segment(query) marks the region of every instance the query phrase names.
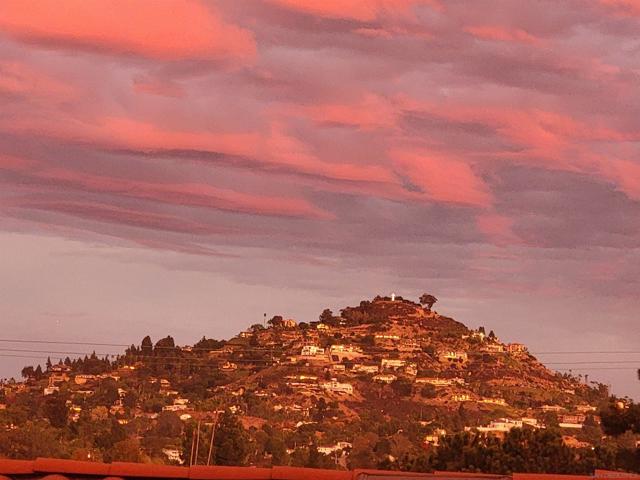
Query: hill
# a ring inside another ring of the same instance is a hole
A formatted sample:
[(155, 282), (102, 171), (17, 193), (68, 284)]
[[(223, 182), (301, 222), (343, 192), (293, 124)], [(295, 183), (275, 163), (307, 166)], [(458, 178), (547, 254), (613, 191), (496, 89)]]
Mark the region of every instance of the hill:
[(550, 371), (521, 344), (504, 344), (492, 331), (474, 330), (431, 309), (435, 300), (423, 296), (423, 304), (395, 297), (378, 297), (344, 309), (337, 315), (325, 309), (317, 321), (299, 322), (276, 315), (266, 325), (256, 324), (227, 341), (203, 338), (192, 346), (177, 346), (170, 335), (154, 343), (147, 337), (114, 359), (92, 355), (23, 369), (23, 382), (4, 382), (0, 399), (0, 423), (9, 434), (0, 439), (0, 455), (23, 459), (38, 455), (111, 460), (261, 465), (286, 464), (303, 466), (407, 468), (406, 460), (427, 462), (442, 442), (464, 432), (505, 437), (514, 429), (557, 431), (564, 449), (593, 450), (604, 441), (597, 410), (609, 400), (605, 386), (592, 387), (571, 376)]

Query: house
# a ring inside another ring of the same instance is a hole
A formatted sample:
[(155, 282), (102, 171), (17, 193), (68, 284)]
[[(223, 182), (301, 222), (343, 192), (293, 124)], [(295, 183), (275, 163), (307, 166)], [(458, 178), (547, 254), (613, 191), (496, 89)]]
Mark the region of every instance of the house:
[(56, 386), (49, 386), (44, 388), (43, 393), (44, 396), (52, 395), (53, 394), (60, 391), (60, 388)]
[(425, 436), (423, 442), (424, 440), (424, 443), (429, 445), (438, 446), (439, 442), (442, 437), (446, 436), (447, 432), (445, 429), (436, 429), (430, 434)]
[(334, 379), (329, 382), (324, 382), (319, 385), (326, 390), (335, 393), (342, 393), (352, 395), (354, 392), (353, 386), (351, 384), (338, 382)]
[(374, 340), (380, 340), (384, 341), (389, 340), (400, 340), (400, 336), (398, 335), (386, 333), (382, 333), (380, 334), (376, 334), (374, 338), (376, 339)]
[(324, 323), (319, 323), (316, 325), (316, 329), (322, 331), (328, 331), (332, 328), (330, 326)]
[(584, 424), (580, 423), (579, 423), (559, 422), (559, 424), (558, 424), (560, 428), (571, 429), (582, 429)]
[(184, 462), (181, 455), (181, 451), (176, 448), (164, 448), (163, 447), (162, 452), (166, 457), (168, 461), (174, 463), (183, 464)]
[(568, 415), (564, 415), (560, 416), (559, 421), (560, 423), (575, 424), (582, 424), (586, 421), (586, 416), (583, 414), (572, 414)]
[(418, 384), (429, 384), (435, 387), (444, 387), (452, 385), (453, 381), (450, 379), (446, 379), (426, 377), (419, 377), (421, 378), (416, 378), (415, 383)]
[(472, 330), (470, 334), (466, 335), (463, 334), (461, 337), (463, 339), (469, 339), (469, 338), (481, 341), (482, 342), (484, 341), (486, 337), (485, 333), (478, 330)]
[(381, 370), (397, 370), (405, 367), (406, 363), (406, 361), (405, 360), (397, 359), (385, 359), (384, 357), (381, 361)]
[(304, 347), (303, 345), (301, 352), (301, 356), (310, 357), (324, 355), (324, 350), (323, 348), (316, 345), (305, 345)]
[(591, 448), (594, 446), (588, 442), (580, 441), (574, 436), (563, 435), (562, 438), (563, 444), (571, 448), (577, 448), (582, 449), (587, 448)]
[(353, 372), (360, 373), (366, 373), (373, 374), (378, 373), (379, 369), (380, 368), (376, 365), (355, 364), (352, 369)]
[[(502, 418), (491, 422), (485, 427), (477, 427), (478, 432), (497, 433), (505, 433), (509, 431), (514, 428), (522, 428), (523, 424), (522, 420), (514, 420), (506, 418)], [(465, 431), (472, 430), (468, 427), (465, 427)]]
[(346, 366), (343, 364), (335, 364), (331, 366), (332, 371), (337, 372), (345, 372), (346, 370)]
[(287, 328), (294, 328), (297, 326), (297, 322), (293, 319), (286, 319), (282, 321), (282, 327)]
[(390, 384), (391, 383), (396, 380), (398, 380), (396, 376), (392, 374), (378, 374), (373, 377), (373, 380), (377, 382)]
[(222, 365), (220, 366), (220, 370), (225, 371), (233, 371), (237, 370), (238, 367), (237, 364), (227, 361)]
[(451, 400), (457, 402), (467, 402), (471, 400), (471, 398), (469, 394), (454, 394), (451, 396)]
[(339, 344), (335, 345), (331, 345), (329, 349), (329, 354), (332, 361), (336, 362), (340, 362), (345, 359), (351, 360), (362, 356), (362, 350), (360, 347), (352, 345), (344, 345)]
[(468, 361), (468, 355), (466, 352), (452, 351), (444, 351), (439, 353), (438, 358), (440, 362), (445, 363), (459, 362), (463, 363)]
[(548, 412), (552, 412), (557, 413), (562, 411), (566, 409), (565, 408), (559, 405), (543, 405), (541, 408), (542, 411), (546, 413)]
[(49, 379), (49, 385), (52, 385), (60, 383), (68, 382), (70, 378), (69, 379), (69, 375), (65, 372), (55, 372), (50, 374)]
[(173, 400), (173, 404), (176, 405), (187, 405), (189, 402), (190, 401), (186, 398), (177, 398)]
[(251, 330), (247, 330), (240, 332), (239, 337), (242, 338), (251, 338), (254, 336), (254, 332)]
[(321, 446), (317, 447), (318, 453), (325, 455), (330, 455), (340, 451), (343, 451), (352, 448), (352, 444), (348, 442), (338, 442), (332, 446), (321, 447)]
[(482, 398), (480, 401), (481, 403), (488, 404), (503, 406), (507, 406), (507, 402), (502, 398)]
[(407, 363), (404, 370), (406, 374), (412, 376), (416, 376), (418, 372), (417, 365), (416, 363), (410, 362), (412, 363)]
[(581, 413), (585, 413), (594, 412), (598, 409), (594, 406), (593, 406), (586, 404), (581, 404), (576, 407), (576, 410)]
[(417, 352), (422, 350), (422, 348), (419, 342), (415, 340), (411, 339), (407, 340), (405, 340), (401, 342), (398, 346), (398, 350), (401, 352)]
[(163, 411), (168, 411), (175, 412), (180, 411), (187, 410), (187, 405), (181, 404), (175, 404), (171, 405), (167, 405), (162, 408)]
[(506, 350), (502, 344), (493, 343), (489, 343), (484, 345), (481, 349), (482, 352), (489, 353), (502, 353)]
[(74, 380), (75, 384), (79, 385), (83, 385), (96, 379), (96, 375), (86, 374), (77, 374), (74, 378)]
[(507, 352), (511, 354), (516, 354), (525, 353), (527, 352), (527, 348), (525, 345), (518, 343), (511, 343), (507, 345)]

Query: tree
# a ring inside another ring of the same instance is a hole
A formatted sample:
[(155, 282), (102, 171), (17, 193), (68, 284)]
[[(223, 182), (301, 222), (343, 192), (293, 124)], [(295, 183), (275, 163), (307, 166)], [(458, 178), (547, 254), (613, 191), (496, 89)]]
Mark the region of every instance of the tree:
[(420, 303), (426, 307), (427, 311), (431, 311), (432, 306), (437, 302), (437, 298), (431, 294), (425, 293), (421, 295), (419, 299)]
[(142, 459), (141, 451), (139, 441), (135, 438), (127, 438), (115, 443), (109, 451), (107, 456), (109, 461), (129, 462), (140, 463)]
[(282, 316), (278, 315), (276, 315), (271, 318), (271, 319), (266, 322), (272, 327), (276, 328), (280, 327), (283, 323), (284, 320)]
[(156, 428), (156, 435), (163, 437), (179, 437), (182, 432), (183, 424), (178, 415), (174, 412), (168, 412), (166, 411), (161, 413), (158, 417)]
[(35, 371), (33, 366), (25, 366), (21, 371), (21, 376), (26, 379), (35, 377)]
[(320, 315), (319, 318), (320, 322), (327, 324), (331, 323), (333, 319), (334, 318), (333, 313), (330, 309), (324, 309)]
[(151, 355), (153, 352), (153, 344), (151, 339), (150, 336), (145, 336), (142, 341), (141, 344), (141, 350), (143, 355)]
[(232, 465), (239, 466), (243, 465), (249, 452), (248, 435), (240, 423), (236, 415), (227, 410), (221, 417), (218, 426), (214, 442), (215, 448), (215, 464), (220, 465)]

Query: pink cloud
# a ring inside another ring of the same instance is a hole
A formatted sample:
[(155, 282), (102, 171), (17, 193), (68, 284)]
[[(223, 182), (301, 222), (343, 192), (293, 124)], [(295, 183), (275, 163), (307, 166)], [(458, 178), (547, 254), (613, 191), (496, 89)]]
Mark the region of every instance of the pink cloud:
[(0, 12), (0, 31), (20, 40), (41, 44), (49, 48), (62, 45), (75, 49), (86, 49), (109, 53), (134, 55), (165, 60), (223, 58), (233, 57), (250, 58), (255, 54), (255, 45), (252, 34), (246, 30), (225, 22), (211, 7), (194, 0), (170, 0), (159, 2), (150, 9), (147, 2), (140, 0), (122, 2), (114, 0), (8, 0), (3, 2)]
[(491, 40), (509, 42), (513, 42), (529, 44), (539, 44), (541, 40), (521, 29), (512, 29), (499, 26), (479, 25), (477, 26), (473, 26), (465, 27), (464, 30), (475, 37), (486, 40)]
[(639, 16), (640, 14), (640, 1), (636, 0), (599, 0), (600, 4), (604, 5), (604, 6), (609, 8), (615, 12), (622, 15)]
[(508, 245), (521, 243), (521, 241), (512, 229), (514, 221), (510, 218), (496, 213), (487, 212), (477, 216), (476, 223), (479, 231), (485, 235), (492, 243), (500, 245)]
[(139, 180), (94, 175), (58, 168), (48, 168), (30, 161), (0, 155), (0, 170), (11, 171), (27, 175), (41, 182), (45, 185), (65, 189), (87, 192), (108, 194), (123, 197), (145, 200), (174, 205), (208, 208), (233, 212), (266, 215), (328, 219), (332, 217), (329, 213), (318, 208), (301, 198), (264, 196), (239, 192), (202, 183), (152, 183)]
[(406, 150), (394, 150), (389, 154), (395, 167), (413, 183), (424, 191), (426, 196), (436, 201), (484, 207), (489, 206), (492, 202), (492, 197), (485, 183), (476, 175), (468, 164), (463, 161), (441, 153), (423, 152), (418, 152)]
[(408, 16), (413, 8), (419, 5), (428, 5), (439, 10), (443, 8), (438, 0), (271, 0), (271, 2), (287, 8), (309, 14), (330, 18), (355, 20), (365, 22), (376, 20), (382, 15), (399, 16)]
[(303, 113), (316, 122), (322, 124), (332, 124), (356, 127), (364, 129), (390, 128), (394, 128), (397, 122), (398, 112), (396, 107), (387, 99), (381, 96), (373, 94), (365, 94), (360, 101), (349, 103), (333, 103), (331, 104), (323, 103), (297, 108)]

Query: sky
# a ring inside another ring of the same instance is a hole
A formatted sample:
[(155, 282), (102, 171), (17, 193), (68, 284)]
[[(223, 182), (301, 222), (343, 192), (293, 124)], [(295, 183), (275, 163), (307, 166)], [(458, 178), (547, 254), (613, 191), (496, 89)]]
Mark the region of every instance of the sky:
[[(474, 327), (484, 325), (506, 341), (524, 342), (550, 366), (612, 385), (614, 393), (640, 398), (640, 321), (640, 38), (639, 0), (446, 0), (302, 0), (226, 1), (165, 0), (161, 2), (101, 0), (4, 0), (0, 6), (0, 338), (0, 376), (10, 376), (50, 351), (111, 353), (120, 349), (83, 343), (137, 344), (146, 333), (157, 339), (171, 333), (178, 342), (191, 343), (203, 336), (226, 339), (267, 314), (311, 321), (327, 306), (335, 311), (379, 294), (397, 293), (413, 300), (426, 291), (439, 297), (436, 309)], [(8, 338), (79, 343), (66, 345), (9, 343)]]

